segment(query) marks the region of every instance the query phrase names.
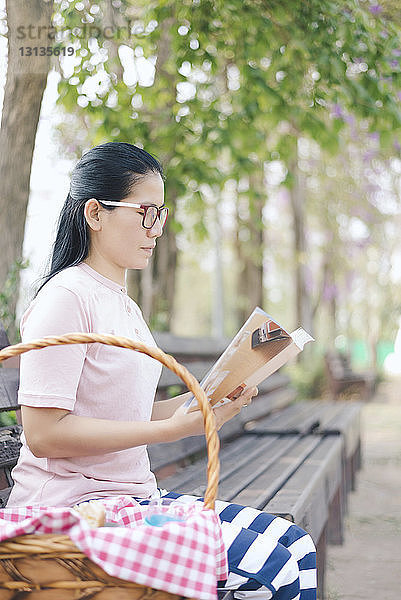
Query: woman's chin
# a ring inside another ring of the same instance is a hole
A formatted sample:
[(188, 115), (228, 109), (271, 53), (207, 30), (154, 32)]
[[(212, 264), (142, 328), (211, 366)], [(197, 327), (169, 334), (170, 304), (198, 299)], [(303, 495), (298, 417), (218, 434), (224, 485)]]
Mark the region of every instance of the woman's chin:
[(149, 265), (149, 261), (150, 257), (144, 257), (139, 260), (137, 260), (126, 267), (126, 268), (134, 270), (141, 270), (145, 268)]

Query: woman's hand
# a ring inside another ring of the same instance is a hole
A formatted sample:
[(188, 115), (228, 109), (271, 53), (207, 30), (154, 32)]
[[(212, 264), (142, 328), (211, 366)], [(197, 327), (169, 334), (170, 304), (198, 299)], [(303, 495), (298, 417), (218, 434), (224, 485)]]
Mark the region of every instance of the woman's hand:
[[(191, 436), (204, 434), (203, 416), (200, 410), (190, 412), (186, 412), (185, 406), (181, 405), (169, 420), (173, 435), (176, 440)], [(223, 426), (223, 424), (240, 412), (243, 406), (247, 406), (251, 402), (252, 398), (258, 394), (258, 390), (255, 386), (246, 390), (235, 400), (227, 403), (213, 410), (215, 417), (217, 431)]]
[(216, 427), (218, 431), (224, 424), (227, 421), (240, 412), (242, 408), (248, 406), (251, 402), (253, 397), (258, 394), (258, 387), (253, 387), (247, 389), (235, 400), (229, 402), (218, 408), (212, 409), (215, 414), (216, 422)]

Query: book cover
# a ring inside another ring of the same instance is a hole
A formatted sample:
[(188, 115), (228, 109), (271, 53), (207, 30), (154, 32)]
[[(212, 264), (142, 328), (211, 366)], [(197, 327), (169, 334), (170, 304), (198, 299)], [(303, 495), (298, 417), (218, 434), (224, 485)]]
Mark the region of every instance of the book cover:
[[(291, 333), (286, 332), (276, 321), (260, 308), (256, 307), (250, 316), (235, 336), (229, 345), (200, 383), (210, 400), (211, 405), (215, 407), (223, 404), (238, 397), (245, 388), (256, 386), (303, 350), (305, 343), (315, 340), (304, 329), (300, 328)], [(185, 404), (188, 411), (198, 409), (197, 400), (192, 396)]]

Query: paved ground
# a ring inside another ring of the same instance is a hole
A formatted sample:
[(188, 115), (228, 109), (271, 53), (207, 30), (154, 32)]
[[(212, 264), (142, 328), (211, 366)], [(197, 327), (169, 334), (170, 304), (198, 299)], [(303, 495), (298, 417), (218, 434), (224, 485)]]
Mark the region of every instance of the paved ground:
[(350, 495), (349, 513), (346, 522), (346, 531), (345, 544), (341, 546), (330, 546), (328, 553), (327, 582), (327, 600), (398, 600), (401, 596), (401, 378), (381, 384), (372, 402), (368, 403), (363, 410), (362, 426), (363, 430), (363, 467), (359, 474), (357, 482), (357, 490)]

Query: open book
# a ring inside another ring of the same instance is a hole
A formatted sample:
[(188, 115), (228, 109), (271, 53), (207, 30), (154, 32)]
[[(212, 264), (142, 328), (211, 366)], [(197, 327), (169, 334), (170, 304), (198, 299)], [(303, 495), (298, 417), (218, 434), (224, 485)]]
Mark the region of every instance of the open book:
[[(245, 388), (256, 386), (303, 350), (305, 343), (315, 340), (304, 329), (300, 328), (289, 334), (261, 308), (257, 306), (226, 349), (203, 379), (201, 385), (208, 397), (212, 406), (216, 407), (237, 398)], [(198, 406), (197, 400), (192, 396), (185, 404), (187, 411), (197, 410)]]

